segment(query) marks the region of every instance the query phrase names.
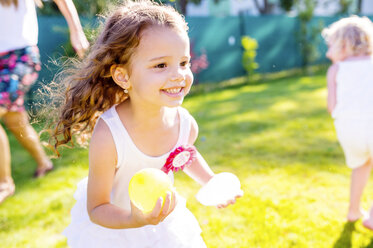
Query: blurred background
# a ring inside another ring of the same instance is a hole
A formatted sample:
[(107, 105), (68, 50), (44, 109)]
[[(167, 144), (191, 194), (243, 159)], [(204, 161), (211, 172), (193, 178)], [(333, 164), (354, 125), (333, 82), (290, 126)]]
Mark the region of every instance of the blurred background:
[[(251, 50), (251, 56), (245, 58), (255, 60), (255, 72), (266, 73), (305, 67), (312, 65), (329, 63), (324, 55), (326, 47), (319, 34), (322, 28), (344, 16), (353, 14), (373, 16), (373, 1), (365, 0), (174, 0), (163, 2), (174, 6), (185, 15), (189, 24), (193, 59), (193, 69), (198, 83), (215, 82), (244, 75), (248, 72), (242, 59), (245, 50)], [(64, 56), (73, 54), (68, 38), (68, 29), (63, 17), (58, 15), (58, 10), (53, 1), (45, 2), (44, 8), (39, 9), (40, 47), (42, 59), (44, 67), (41, 73), (40, 81), (49, 82), (56, 68), (53, 62), (62, 55)], [(74, 0), (86, 32), (90, 38), (99, 21), (98, 14), (103, 12), (107, 6), (117, 1), (109, 0)], [(243, 46), (241, 41), (246, 35), (258, 42), (256, 48)]]
[[(184, 14), (189, 25), (191, 42), (192, 64), (196, 85), (183, 104), (199, 123), (200, 132), (196, 145), (215, 172), (229, 171), (239, 176), (245, 195), (235, 205), (223, 210), (202, 207), (194, 198), (200, 186), (182, 173), (176, 175), (176, 188), (188, 201), (188, 207), (197, 218), (203, 231), (203, 236), (209, 248), (285, 247), (316, 248), (373, 248), (373, 233), (362, 226), (360, 222), (350, 224), (345, 218), (349, 196), (348, 191), (351, 170), (346, 167), (342, 150), (338, 143), (332, 120), (326, 110), (326, 68), (331, 64), (325, 57), (326, 45), (320, 34), (322, 29), (338, 19), (354, 14), (373, 17), (373, 0), (175, 0), (164, 2), (175, 7)], [(77, 183), (88, 174), (88, 153), (86, 148), (62, 149), (62, 158), (53, 160), (56, 169), (42, 179), (30, 179), (36, 164), (13, 136), (9, 136), (12, 155), (12, 173), (17, 186), (16, 194), (0, 206), (0, 247), (68, 247), (61, 233), (70, 221), (70, 210), (75, 202), (73, 196)], [(52, 1), (46, 1), (43, 8), (39, 10), (39, 46), (43, 65), (38, 84), (34, 86), (33, 91), (38, 90), (42, 84), (48, 84), (62, 67), (63, 62), (69, 57), (75, 56), (70, 44), (67, 24)], [(73, 0), (88, 38), (92, 41), (102, 18), (100, 14), (110, 5), (119, 0)], [(370, 206), (373, 193), (373, 180), (369, 182), (361, 205), (366, 209)], [(44, 126), (44, 119), (36, 120), (34, 126), (40, 132)], [(38, 94), (29, 93), (29, 103), (35, 102)]]

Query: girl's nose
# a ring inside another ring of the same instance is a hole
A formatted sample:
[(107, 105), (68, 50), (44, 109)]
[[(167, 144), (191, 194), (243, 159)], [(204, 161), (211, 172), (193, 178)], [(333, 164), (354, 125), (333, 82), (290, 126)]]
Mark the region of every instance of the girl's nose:
[(171, 77), (171, 81), (180, 82), (178, 81), (183, 81), (185, 77), (183, 70), (180, 68), (175, 68), (177, 69), (173, 70)]

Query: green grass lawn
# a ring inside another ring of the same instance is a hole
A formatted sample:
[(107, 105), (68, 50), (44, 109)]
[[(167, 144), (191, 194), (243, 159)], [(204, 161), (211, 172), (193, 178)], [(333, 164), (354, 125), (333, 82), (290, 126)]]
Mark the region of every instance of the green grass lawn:
[[(332, 120), (326, 112), (326, 85), (324, 73), (313, 77), (301, 76), (269, 80), (255, 84), (240, 84), (212, 90), (208, 93), (196, 93), (186, 98), (184, 105), (196, 119), (200, 128), (200, 134), (196, 145), (215, 172), (229, 171), (236, 174), (240, 179), (245, 195), (235, 205), (222, 210), (200, 205), (195, 199), (199, 186), (182, 172), (176, 175), (176, 186), (179, 193), (188, 199), (188, 206), (197, 218), (203, 231), (202, 235), (208, 247), (226, 248), (251, 247), (313, 247), (373, 247), (373, 232), (364, 229), (360, 222), (349, 224), (345, 222), (349, 196), (348, 194), (350, 170), (345, 165), (342, 151), (336, 139)], [(44, 178), (36, 180), (31, 178), (36, 164), (11, 136), (13, 174), (17, 187), (16, 195), (0, 205), (0, 247), (66, 247), (66, 242), (61, 233), (70, 220), (69, 212), (74, 203), (73, 195), (78, 181), (88, 174), (87, 150), (81, 148), (65, 149), (61, 159), (55, 160), (56, 169)], [(373, 198), (373, 180), (368, 185), (363, 198), (363, 207), (367, 209)]]

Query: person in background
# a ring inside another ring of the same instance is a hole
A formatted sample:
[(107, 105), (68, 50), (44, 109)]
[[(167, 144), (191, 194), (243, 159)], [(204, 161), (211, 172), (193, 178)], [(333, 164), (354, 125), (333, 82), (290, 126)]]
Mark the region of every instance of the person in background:
[(334, 23), (329, 27), (323, 30), (322, 34), (326, 41), (329, 47), (326, 55), (333, 63), (330, 67), (327, 73), (328, 103), (328, 109), (334, 119), (334, 123), (338, 139), (344, 152), (347, 166), (352, 169), (351, 177), (349, 210), (347, 216), (347, 221), (354, 222), (364, 216), (364, 211), (360, 208), (360, 203), (363, 191), (368, 181), (373, 164), (373, 60), (372, 56), (373, 50), (373, 23), (366, 17), (351, 16), (353, 17), (344, 18)]
[[(33, 83), (37, 80), (38, 72), (41, 69), (39, 55), (39, 51), (37, 46), (38, 40), (38, 25), (35, 5), (42, 7), (41, 0), (0, 0), (0, 113), (0, 117), (4, 123), (17, 139), (31, 155), (37, 163), (37, 168), (34, 175), (36, 177), (44, 176), (47, 172), (53, 169), (53, 164), (44, 151), (39, 139), (39, 136), (29, 122), (29, 118), (25, 110), (24, 103), (24, 97)], [(73, 47), (80, 58), (82, 58), (85, 50), (90, 46), (84, 34), (75, 6), (71, 0), (56, 0), (54, 1), (65, 18), (68, 24), (70, 32), (70, 39)], [(9, 143), (6, 133), (0, 124), (0, 203), (15, 193), (15, 185), (11, 175), (11, 159)]]

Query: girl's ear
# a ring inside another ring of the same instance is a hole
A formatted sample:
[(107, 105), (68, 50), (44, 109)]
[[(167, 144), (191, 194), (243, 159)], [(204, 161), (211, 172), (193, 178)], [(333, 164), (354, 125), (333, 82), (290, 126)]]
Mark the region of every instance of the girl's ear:
[(111, 76), (116, 84), (120, 86), (121, 88), (125, 89), (129, 89), (131, 85), (130, 85), (129, 81), (129, 77), (127, 71), (123, 66), (114, 64), (116, 65), (112, 65), (110, 69)]

